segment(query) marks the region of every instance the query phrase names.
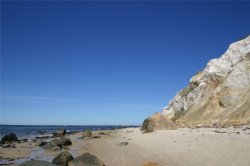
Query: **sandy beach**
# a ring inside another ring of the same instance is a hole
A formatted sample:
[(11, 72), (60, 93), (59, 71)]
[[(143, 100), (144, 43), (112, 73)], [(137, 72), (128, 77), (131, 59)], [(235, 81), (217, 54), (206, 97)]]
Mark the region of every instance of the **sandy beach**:
[(83, 133), (81, 132), (65, 136), (71, 139), (72, 145), (60, 150), (46, 150), (38, 146), (37, 147), (37, 142), (28, 141), (30, 142), (16, 143), (15, 147), (5, 148), (1, 147), (0, 157), (1, 155), (2, 164), (13, 163), (9, 165), (17, 165), (31, 158), (50, 161), (62, 151), (67, 150), (75, 157), (79, 156), (86, 152), (96, 155), (99, 158), (108, 166), (141, 166), (145, 165), (176, 166), (196, 166), (200, 165), (211, 166), (219, 166), (223, 165), (232, 166), (248, 166), (250, 162), (250, 128), (246, 127), (231, 127), (227, 128), (182, 128), (175, 130), (160, 130), (155, 132), (143, 134), (139, 128), (128, 128), (103, 131), (105, 135), (97, 134), (101, 131), (94, 131), (92, 136), (102, 136), (99, 138), (87, 138), (81, 139)]

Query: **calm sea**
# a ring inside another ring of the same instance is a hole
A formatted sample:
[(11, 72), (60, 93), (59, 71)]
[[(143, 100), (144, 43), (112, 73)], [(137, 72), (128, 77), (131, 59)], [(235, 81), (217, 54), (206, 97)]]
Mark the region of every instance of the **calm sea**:
[(6, 134), (10, 133), (14, 133), (17, 135), (18, 139), (29, 138), (31, 138), (42, 133), (45, 134), (50, 134), (57, 130), (62, 129), (66, 129), (67, 132), (83, 131), (87, 129), (90, 130), (104, 130), (117, 129), (127, 127), (138, 127), (136, 126), (114, 126), (110, 125), (98, 126), (58, 126), (48, 126), (22, 125), (0, 125), (0, 138), (1, 138)]

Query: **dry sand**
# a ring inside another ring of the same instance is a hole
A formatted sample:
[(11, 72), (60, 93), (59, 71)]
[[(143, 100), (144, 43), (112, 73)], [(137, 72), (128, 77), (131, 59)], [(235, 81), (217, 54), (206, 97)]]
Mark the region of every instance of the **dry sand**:
[[(90, 138), (78, 139), (82, 136), (82, 132), (67, 136), (72, 140), (73, 144), (68, 150), (75, 157), (81, 155), (86, 152), (89, 152), (95, 155), (99, 158), (108, 166), (141, 166), (147, 163), (152, 166), (157, 164), (163, 166), (225, 166), (249, 166), (250, 162), (250, 128), (243, 131), (243, 128), (235, 128), (231, 127), (222, 129), (210, 128), (194, 128), (196, 129), (183, 128), (175, 130), (165, 130), (157, 131), (152, 133), (142, 134), (139, 128), (128, 128), (110, 131), (104, 131), (108, 134), (100, 137), (102, 138)], [(13, 162), (21, 162), (29, 157), (39, 159), (51, 161), (61, 151), (45, 151), (34, 143), (20, 143), (16, 144), (16, 148), (1, 148), (0, 156), (3, 158), (23, 158)], [(127, 142), (129, 145), (120, 145), (121, 142)], [(92, 132), (97, 136), (99, 131), (97, 132)]]

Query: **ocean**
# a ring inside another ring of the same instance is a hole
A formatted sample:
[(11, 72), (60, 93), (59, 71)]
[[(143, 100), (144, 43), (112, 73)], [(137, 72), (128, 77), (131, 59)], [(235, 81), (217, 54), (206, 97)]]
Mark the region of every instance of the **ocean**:
[(122, 128), (127, 127), (138, 127), (136, 126), (128, 126), (108, 125), (91, 125), (93, 126), (87, 125), (83, 125), (67, 126), (47, 125), (0, 125), (0, 138), (1, 138), (5, 135), (11, 133), (13, 133), (17, 135), (18, 139), (26, 139), (33, 138), (37, 135), (46, 134), (51, 134), (57, 130), (62, 129), (66, 129), (66, 132), (74, 132), (88, 130), (86, 129), (94, 131), (95, 130), (109, 130)]

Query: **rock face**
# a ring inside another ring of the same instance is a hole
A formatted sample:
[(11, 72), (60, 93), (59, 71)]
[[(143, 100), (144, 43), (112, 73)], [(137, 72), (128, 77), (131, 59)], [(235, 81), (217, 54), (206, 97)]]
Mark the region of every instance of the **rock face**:
[(91, 153), (84, 153), (83, 155), (76, 158), (72, 160), (68, 163), (68, 166), (105, 166), (105, 164), (99, 159), (95, 156), (90, 154)]
[(204, 125), (215, 124), (241, 124), (250, 123), (250, 36), (247, 38), (230, 45), (229, 49), (220, 58), (211, 60), (207, 65), (204, 70), (198, 73), (190, 79), (190, 83), (186, 88), (180, 91), (163, 111), (162, 114), (169, 118), (174, 119), (179, 124), (200, 124)]
[(14, 142), (19, 140), (17, 138), (17, 136), (13, 133), (12, 133), (5, 135), (1, 140), (0, 142), (1, 144)]
[(250, 124), (250, 35), (247, 38), (231, 44), (227, 51), (219, 58), (210, 60), (204, 70), (200, 71), (192, 77), (188, 86), (176, 94), (176, 95), (162, 111), (162, 115), (174, 121), (178, 125), (184, 126), (187, 125), (209, 125), (213, 124), (222, 125), (233, 125)]
[(28, 161), (19, 165), (20, 166), (57, 166), (51, 163), (46, 161), (36, 160), (30, 160), (32, 161)]
[(74, 158), (73, 157), (69, 152), (65, 151), (63, 152), (62, 152), (57, 156), (53, 159), (52, 163), (57, 164), (55, 165), (67, 166), (69, 161), (70, 161)]
[(167, 118), (160, 113), (157, 113), (152, 116), (144, 120), (144, 121), (142, 125), (142, 130), (145, 132), (152, 132), (156, 130), (169, 129), (174, 129), (175, 127), (174, 122), (170, 119)]

